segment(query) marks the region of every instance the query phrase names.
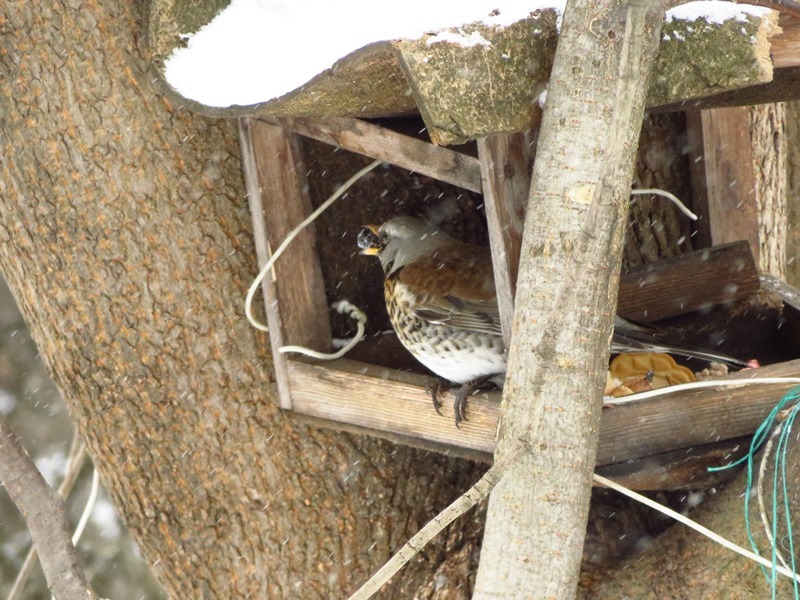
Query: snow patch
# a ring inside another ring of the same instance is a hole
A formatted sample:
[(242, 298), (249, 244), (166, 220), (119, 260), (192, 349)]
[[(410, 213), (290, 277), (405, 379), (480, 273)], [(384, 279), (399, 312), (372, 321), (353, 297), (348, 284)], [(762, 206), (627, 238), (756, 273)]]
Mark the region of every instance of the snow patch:
[[(183, 96), (210, 106), (219, 107), (254, 104), (281, 96), (299, 87), (353, 51), (379, 40), (418, 39), (424, 35), (477, 22), (498, 27), (506, 27), (527, 17), (536, 10), (550, 7), (562, 12), (565, 0), (439, 0), (405, 0), (399, 4), (359, 0), (333, 2), (322, 0), (233, 0), (229, 6), (197, 33), (180, 35), (187, 43), (185, 48), (176, 49), (166, 62), (165, 73), (168, 83)], [(464, 41), (480, 44), (480, 39), (469, 36)], [(454, 41), (437, 35), (438, 41)]]
[(682, 20), (696, 20), (704, 17), (708, 23), (720, 24), (727, 20), (734, 19), (738, 21), (744, 20), (749, 16), (763, 17), (769, 13), (771, 9), (757, 6), (740, 4), (719, 0), (709, 0), (705, 1), (691, 2), (667, 11), (667, 21)]
[(480, 45), (481, 46), (491, 47), (491, 43), (477, 31), (468, 34), (459, 29), (458, 31), (441, 31), (428, 38), (427, 45), (431, 45), (445, 42), (458, 45), (466, 48)]

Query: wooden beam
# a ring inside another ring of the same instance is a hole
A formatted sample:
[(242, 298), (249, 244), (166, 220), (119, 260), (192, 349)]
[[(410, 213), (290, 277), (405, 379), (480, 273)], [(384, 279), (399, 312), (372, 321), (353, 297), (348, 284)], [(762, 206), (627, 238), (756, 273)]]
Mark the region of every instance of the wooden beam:
[[(256, 243), (259, 268), (263, 267), (270, 254), (269, 243), (276, 247), (312, 210), (307, 190), (306, 172), (299, 141), (295, 136), (274, 125), (250, 119), (241, 119), (240, 124), (244, 168)], [(285, 357), (277, 351), (282, 345), (297, 344), (323, 351), (329, 350), (331, 342), (329, 311), (313, 231), (309, 228), (297, 236), (274, 266), (275, 280), (264, 283), (265, 302), (272, 349), (282, 408), (292, 409), (289, 380), (286, 373)]]
[(800, 66), (800, 18), (786, 14), (779, 15), (779, 22), (780, 32), (771, 37), (770, 42), (771, 46), (770, 51), (774, 68), (782, 68)]
[(759, 291), (760, 287), (758, 272), (747, 242), (742, 241), (667, 258), (652, 264), (633, 268), (621, 275), (618, 302), (618, 315), (635, 321), (651, 322), (750, 297)]
[(482, 192), (480, 166), (476, 158), (445, 148), (438, 147), (431, 144), (358, 119), (333, 117), (323, 118), (294, 117), (277, 121), (282, 126), (301, 135), (379, 160), (476, 192)]
[(484, 198), (503, 336), (506, 347), (510, 345), (511, 326), (514, 314), (514, 301), (525, 213), (530, 187), (532, 154), (530, 136), (523, 133), (493, 135), (478, 140), (478, 148), (484, 194)]
[(702, 220), (698, 222), (697, 242), (704, 245), (717, 245), (741, 239), (748, 241), (760, 271), (785, 277), (786, 197), (786, 141), (784, 136), (785, 112), (781, 104), (763, 104), (758, 106), (710, 109), (687, 115), (687, 125), (694, 205)]
[[(400, 439), (420, 439), (489, 454), (493, 454), (500, 396), (499, 392), (479, 393), (469, 399), (468, 418), (458, 430), (452, 417), (452, 394), (444, 394), (443, 416), (435, 414), (425, 387), (427, 377), (342, 359), (323, 365), (289, 358), (287, 366), (296, 412), (364, 428), (388, 432)], [(702, 444), (707, 444), (752, 434), (776, 403), (794, 384), (775, 385), (723, 386), (667, 395), (649, 400), (635, 401), (603, 411), (597, 465), (606, 465)], [(800, 359), (752, 370), (741, 371), (728, 377), (734, 379), (786, 376), (800, 377)]]
[[(629, 404), (605, 409), (601, 423), (601, 438), (598, 454), (598, 465), (622, 462), (634, 458), (752, 434), (778, 402), (796, 383), (770, 385), (748, 385), (740, 387), (723, 386), (673, 394), (649, 400), (633, 401)], [(766, 377), (800, 377), (800, 359), (756, 369), (740, 371), (729, 375), (729, 379), (756, 379)]]
[(690, 163), (693, 167), (693, 185), (702, 187), (694, 187), (694, 205), (701, 217), (698, 223), (699, 237), (709, 240), (711, 245), (718, 245), (739, 240), (747, 240), (757, 264), (760, 250), (753, 149), (750, 140), (750, 115), (746, 106), (703, 110), (698, 117), (686, 120), (690, 138)]
[(321, 364), (291, 357), (287, 362), (288, 375), (293, 392), (294, 411), (311, 416), (342, 422), (370, 429), (388, 432), (411, 439), (420, 438), (436, 443), (462, 447), (489, 454), (493, 453), (500, 396), (499, 392), (479, 393), (469, 398), (467, 421), (462, 422), (460, 430), (454, 426), (453, 394), (447, 392), (441, 393), (442, 415), (435, 413), (430, 396), (425, 387), (430, 377), (343, 359)]

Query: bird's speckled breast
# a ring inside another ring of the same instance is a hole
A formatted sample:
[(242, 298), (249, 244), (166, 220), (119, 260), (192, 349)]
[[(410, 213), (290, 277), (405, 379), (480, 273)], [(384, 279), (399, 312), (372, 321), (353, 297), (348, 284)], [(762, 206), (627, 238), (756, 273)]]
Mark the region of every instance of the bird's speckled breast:
[(482, 333), (452, 327), (444, 323), (434, 323), (421, 318), (410, 308), (417, 303), (416, 295), (394, 277), (390, 277), (385, 280), (385, 297), (391, 324), (404, 347), (419, 361), (439, 376), (457, 383), (465, 383), (485, 376), (505, 373), (506, 367), (505, 351), (501, 336)]

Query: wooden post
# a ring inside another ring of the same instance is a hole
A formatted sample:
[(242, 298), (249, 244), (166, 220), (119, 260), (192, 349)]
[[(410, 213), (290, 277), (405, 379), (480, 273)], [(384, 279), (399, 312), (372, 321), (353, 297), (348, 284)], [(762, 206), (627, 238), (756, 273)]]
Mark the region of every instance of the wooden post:
[(492, 135), (478, 140), (478, 148), (484, 198), (503, 336), (505, 345), (509, 348), (514, 309), (514, 300), (523, 228), (531, 175), (531, 154), (530, 136), (522, 133)]
[[(299, 138), (275, 125), (250, 119), (240, 119), (244, 170), (253, 222), (259, 268), (265, 264), (273, 248), (280, 244), (289, 232), (311, 213), (312, 209), (306, 178), (306, 171)], [(323, 351), (329, 350), (331, 342), (329, 312), (318, 254), (315, 245), (312, 225), (295, 239), (274, 266), (275, 281), (267, 277), (264, 284), (265, 302), (275, 370), (279, 388), (281, 408), (292, 409), (292, 404), (285, 359), (278, 351), (281, 346), (291, 344), (301, 345)]]
[(785, 269), (786, 200), (786, 151), (783, 133), (784, 117), (783, 104), (773, 104), (756, 107), (715, 108), (687, 114), (690, 161), (695, 208), (701, 216), (695, 243), (701, 246), (719, 245), (739, 240), (747, 240), (760, 270), (783, 278)]

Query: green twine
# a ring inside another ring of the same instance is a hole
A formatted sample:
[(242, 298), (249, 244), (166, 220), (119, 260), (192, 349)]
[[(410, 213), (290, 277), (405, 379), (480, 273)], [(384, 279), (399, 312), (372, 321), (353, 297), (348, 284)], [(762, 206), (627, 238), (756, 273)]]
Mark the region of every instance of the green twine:
[(772, 599), (776, 599), (777, 587), (777, 558), (778, 522), (777, 518), (779, 487), (784, 509), (786, 530), (791, 561), (791, 569), (794, 576), (793, 583), (794, 599), (800, 600), (800, 590), (798, 586), (796, 565), (793, 541), (789, 494), (786, 475), (786, 454), (788, 450), (789, 438), (794, 421), (800, 409), (800, 386), (790, 390), (774, 408), (756, 431), (750, 445), (748, 453), (737, 461), (721, 467), (709, 468), (709, 472), (735, 467), (747, 461), (747, 483), (744, 500), (744, 517), (749, 540), (753, 552), (760, 556), (754, 537), (750, 519), (750, 505), (753, 483), (754, 459), (756, 453), (768, 438), (779, 414), (792, 404), (786, 418), (778, 427), (778, 441), (775, 453), (775, 467), (773, 473), (773, 489), (771, 558), (772, 568), (769, 574), (763, 566), (761, 567), (771, 587)]

